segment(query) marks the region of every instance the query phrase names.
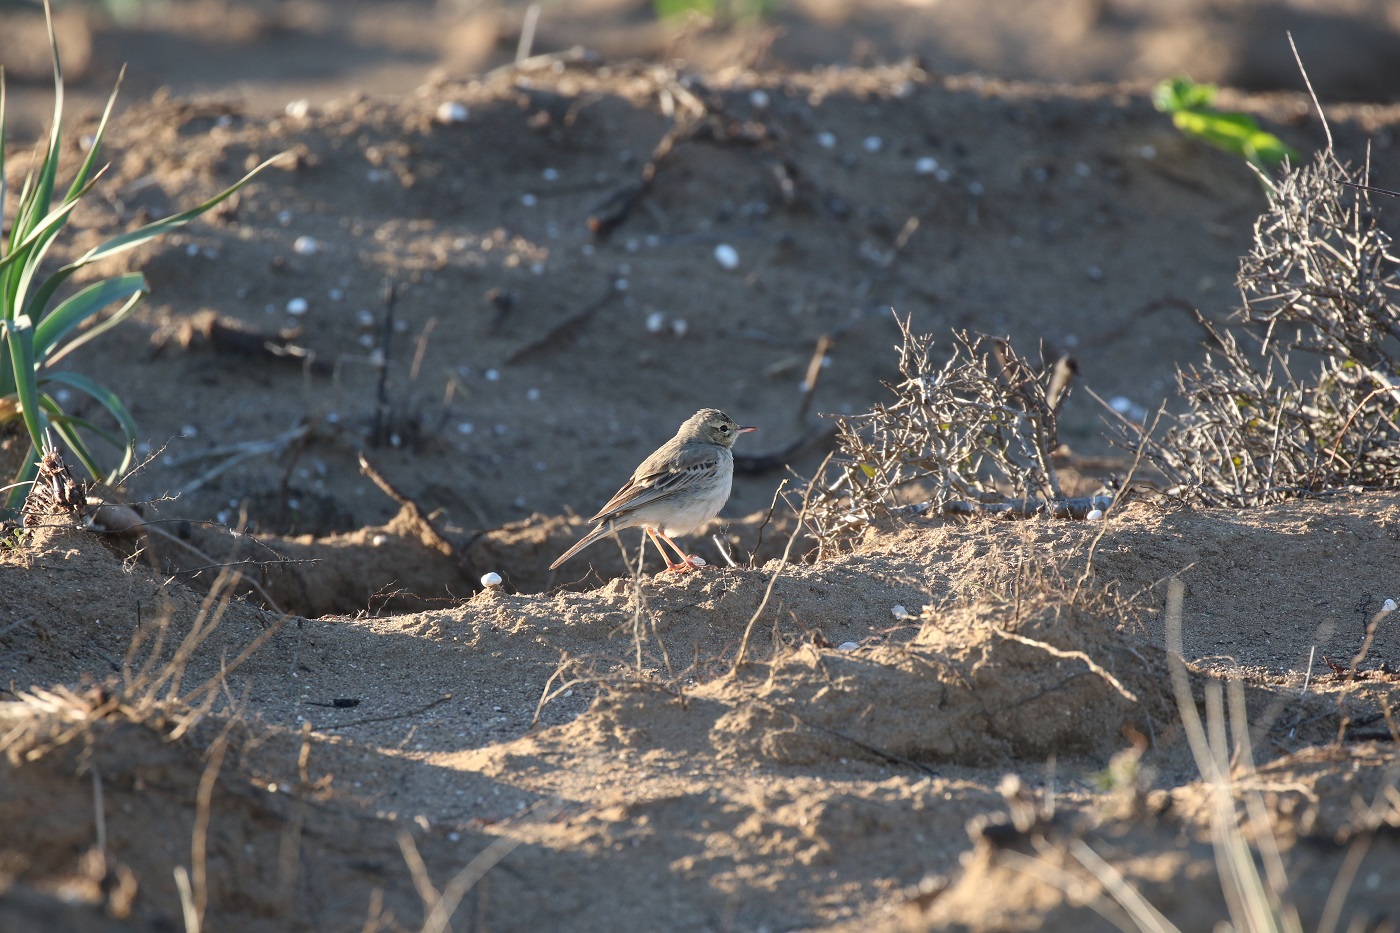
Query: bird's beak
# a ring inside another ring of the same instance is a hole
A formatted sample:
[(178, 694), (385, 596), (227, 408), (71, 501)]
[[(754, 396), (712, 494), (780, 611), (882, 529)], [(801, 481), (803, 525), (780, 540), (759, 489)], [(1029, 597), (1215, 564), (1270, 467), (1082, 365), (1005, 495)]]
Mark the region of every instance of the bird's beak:
[(759, 430), (757, 426), (742, 426), (737, 429), (738, 434), (753, 432)]

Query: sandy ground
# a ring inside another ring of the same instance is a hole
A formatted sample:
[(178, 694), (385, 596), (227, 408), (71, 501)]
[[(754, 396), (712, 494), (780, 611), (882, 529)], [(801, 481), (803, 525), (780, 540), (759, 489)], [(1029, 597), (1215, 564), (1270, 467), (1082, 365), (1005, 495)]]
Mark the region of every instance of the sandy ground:
[[(1315, 929), (1341, 876), (1340, 923), (1400, 923), (1394, 707), (1400, 636), (1385, 622), (1349, 674), (1400, 561), (1400, 497), (1376, 491), (1244, 512), (1194, 511), (1154, 499), (1129, 503), (1101, 523), (925, 519), (876, 527), (849, 552), (812, 564), (805, 538), (780, 563), (795, 517), (773, 494), (784, 478), (810, 476), (830, 449), (820, 412), (857, 413), (888, 397), (900, 315), (937, 336), (959, 327), (1009, 335), (1025, 352), (1074, 353), (1082, 378), (1063, 415), (1064, 473), (1081, 494), (1131, 466), (1103, 437), (1104, 410), (1081, 387), (1152, 410), (1171, 393), (1174, 368), (1203, 356), (1191, 308), (1222, 321), (1235, 306), (1234, 273), (1265, 200), (1245, 165), (1180, 137), (1150, 105), (1150, 77), (1180, 69), (1266, 93), (1224, 95), (1304, 151), (1325, 142), (1307, 99), (1252, 53), (1280, 45), (1275, 26), (1303, 21), (1303, 50), (1328, 105), (1338, 153), (1387, 173), (1397, 125), (1393, 13), (1383, 4), (1269, 7), (1241, 5), (1171, 16), (1145, 4), (1041, 5), (1019, 19), (999, 4), (786, 4), (768, 22), (720, 31), (655, 23), (642, 6), (545, 6), (536, 49), (601, 48), (508, 68), (523, 10), (416, 4), (175, 4), (124, 25), (69, 15), (76, 133), (85, 129), (119, 58), (132, 63), (99, 194), (79, 209), (63, 254), (207, 196), (279, 150), (295, 152), (213, 216), (125, 259), (154, 289), (133, 320), (69, 360), (119, 392), (141, 426), (143, 466), (120, 490), (153, 524), (144, 540), (112, 540), (49, 521), (0, 555), (0, 930), (154, 930), (186, 927), (178, 876), (209, 930), (462, 929), (478, 930), (1112, 929), (1129, 922), (1103, 886), (1121, 873), (1181, 930), (1209, 929), (1226, 911), (1210, 843), (1211, 796), (1185, 740), (1165, 649), (1167, 580), (1185, 582), (1183, 647), (1198, 701), (1231, 680), (1249, 723), (1232, 731), (1237, 792), (1259, 804), (1305, 927)], [(608, 542), (547, 570), (639, 460), (704, 405), (757, 425), (725, 516), (692, 544), (713, 565), (697, 575), (631, 574)], [(41, 125), (45, 92), (1, 43), (17, 125)], [(705, 107), (704, 131), (675, 145), (636, 202), (624, 201), (680, 112)], [(834, 346), (806, 414), (798, 384), (821, 337)], [(226, 565), (256, 568), (235, 584), (218, 573)], [(1323, 40), (1365, 34), (1341, 55)], [(362, 472), (361, 454), (404, 503)], [(1191, 40), (1217, 16), (1214, 44)]]

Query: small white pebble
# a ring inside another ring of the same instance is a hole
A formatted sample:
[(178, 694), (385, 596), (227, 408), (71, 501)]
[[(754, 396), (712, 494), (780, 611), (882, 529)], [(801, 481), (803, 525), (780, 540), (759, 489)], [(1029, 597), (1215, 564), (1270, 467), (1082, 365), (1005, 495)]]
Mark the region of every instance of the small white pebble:
[(286, 308), (287, 313), (294, 315), (301, 315), (306, 313), (309, 306), (307, 300), (303, 298), (298, 297), (290, 299), (287, 303)]
[(490, 587), (502, 585), (503, 579), (499, 573), (493, 571), (485, 574), (481, 577), (481, 583), (483, 587)]
[(1383, 603), (1382, 610), (1386, 612), (1394, 612), (1397, 608), (1397, 604), (1395, 600), (1391, 598), (1387, 598)]
[(660, 311), (654, 311), (647, 316), (645, 325), (648, 332), (654, 334), (662, 332), (666, 326), (666, 317), (664, 313)]
[(500, 377), (499, 371), (495, 369), (487, 369), (484, 374), (485, 380), (493, 382), (499, 381)]
[(436, 119), (440, 122), (446, 124), (452, 124), (466, 122), (469, 117), (469, 108), (460, 102), (454, 101), (446, 101), (439, 105), (436, 111)]
[(1131, 411), (1134, 407), (1134, 403), (1129, 398), (1119, 395), (1111, 397), (1108, 401), (1109, 406), (1116, 412), (1120, 414), (1125, 414)]
[(474, 424), (470, 422), (461, 422), (457, 424), (457, 430), (460, 434), (467, 435), (471, 435), (474, 431)]
[(692, 566), (699, 567), (707, 566), (707, 562), (701, 557), (697, 555), (692, 555), (688, 557), (688, 561)]
[(859, 648), (859, 643), (852, 641), (847, 641), (838, 646), (838, 651), (848, 652), (856, 650)]
[(749, 94), (749, 103), (756, 109), (762, 110), (767, 108), (770, 103), (770, 98), (766, 91), (759, 89), (754, 89)]
[(670, 327), (674, 335), (678, 337), (684, 337), (688, 332), (688, 322), (684, 319), (678, 318), (671, 321)]
[(827, 131), (823, 131), (816, 136), (818, 144), (823, 148), (828, 149), (833, 149), (836, 144), (836, 139), (835, 135)]
[(181, 436), (193, 438), (198, 436), (199, 432), (197, 427), (193, 425), (186, 425), (181, 427)]
[(307, 116), (310, 110), (311, 105), (309, 100), (305, 99), (299, 99), (287, 103), (285, 107), (285, 113), (294, 118), (302, 118)]
[(932, 175), (938, 170), (939, 166), (938, 161), (929, 155), (918, 159), (915, 164), (915, 170), (917, 174), (924, 175)]
[(358, 324), (362, 327), (369, 327), (373, 326), (375, 322), (373, 313), (363, 309), (356, 312), (356, 319)]
[(1102, 519), (1104, 515), (1103, 510), (1095, 508), (1089, 511), (1086, 515), (1086, 520), (1091, 521), (1097, 521)]
[(863, 141), (863, 147), (867, 152), (874, 153), (879, 152), (883, 146), (883, 140), (877, 136), (868, 136)]
[(714, 252), (715, 259), (724, 269), (732, 271), (738, 267), (739, 263), (739, 256), (737, 250), (728, 244), (722, 243), (716, 246)]
[(556, 181), (559, 177), (559, 173), (557, 169), (550, 167), (548, 167), (542, 170), (542, 178), (547, 181)]
[(891, 609), (893, 617), (897, 620), (906, 620), (914, 618), (905, 606), (896, 603)]
[(527, 207), (534, 207), (538, 202), (537, 196), (528, 192), (521, 195), (520, 200), (522, 204)]
[(311, 255), (317, 252), (319, 248), (319, 243), (315, 238), (308, 236), (300, 236), (294, 241), (293, 248), (294, 252), (303, 255)]
[(388, 540), (388, 536), (381, 533), (372, 536), (372, 545), (378, 547), (384, 545)]

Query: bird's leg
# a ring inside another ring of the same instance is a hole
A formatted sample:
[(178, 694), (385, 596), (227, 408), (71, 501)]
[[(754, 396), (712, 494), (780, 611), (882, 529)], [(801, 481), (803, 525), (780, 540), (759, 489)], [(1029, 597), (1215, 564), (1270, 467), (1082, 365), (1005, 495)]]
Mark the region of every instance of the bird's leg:
[(692, 555), (688, 555), (663, 531), (658, 529), (656, 533), (672, 547), (681, 558), (681, 565), (668, 565), (668, 569), (678, 572), (687, 572), (691, 570), (696, 570), (705, 565), (704, 560)]
[[(646, 532), (652, 539), (667, 565), (667, 571), (682, 573), (695, 569), (686, 556), (664, 533), (647, 527)], [(669, 555), (662, 545), (662, 539), (666, 540), (676, 552), (681, 554), (682, 562), (678, 564), (672, 563)]]

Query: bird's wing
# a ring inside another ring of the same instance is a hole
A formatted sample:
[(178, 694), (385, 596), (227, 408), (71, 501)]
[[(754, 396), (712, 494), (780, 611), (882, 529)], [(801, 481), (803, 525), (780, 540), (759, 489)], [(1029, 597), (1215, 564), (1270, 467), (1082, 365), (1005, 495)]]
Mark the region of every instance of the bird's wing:
[(664, 452), (659, 451), (642, 464), (629, 481), (588, 521), (593, 522), (613, 520), (621, 514), (674, 495), (692, 486), (718, 469), (722, 450), (712, 445), (698, 445), (684, 448), (675, 457), (658, 455)]

